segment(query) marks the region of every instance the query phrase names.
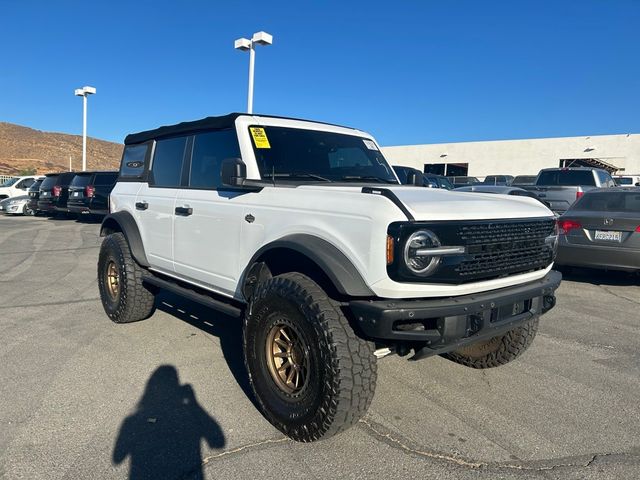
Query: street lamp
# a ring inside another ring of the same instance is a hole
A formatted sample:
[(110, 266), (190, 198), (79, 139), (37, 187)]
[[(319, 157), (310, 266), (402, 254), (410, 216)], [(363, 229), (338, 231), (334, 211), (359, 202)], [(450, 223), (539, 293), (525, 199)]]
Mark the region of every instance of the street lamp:
[(86, 140), (87, 118), (87, 96), (96, 93), (96, 88), (89, 86), (85, 86), (75, 90), (75, 96), (83, 96), (83, 133), (82, 156), (82, 171), (86, 171), (87, 164), (86, 159)]
[(253, 107), (253, 94), (254, 72), (255, 52), (254, 45), (271, 45), (273, 41), (273, 36), (263, 31), (255, 32), (251, 40), (244, 38), (242, 38), (235, 40), (234, 47), (239, 50), (246, 51), (248, 50), (250, 54), (249, 71), (248, 97), (247, 106), (247, 113), (252, 113)]

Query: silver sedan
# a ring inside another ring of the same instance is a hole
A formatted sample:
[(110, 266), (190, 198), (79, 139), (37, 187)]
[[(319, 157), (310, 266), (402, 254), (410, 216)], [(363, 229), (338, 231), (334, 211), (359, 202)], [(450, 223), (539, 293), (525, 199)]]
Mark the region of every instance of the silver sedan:
[(0, 202), (0, 212), (8, 214), (21, 215), (34, 215), (35, 212), (29, 207), (29, 195), (22, 195), (24, 196), (19, 196), (5, 199)]

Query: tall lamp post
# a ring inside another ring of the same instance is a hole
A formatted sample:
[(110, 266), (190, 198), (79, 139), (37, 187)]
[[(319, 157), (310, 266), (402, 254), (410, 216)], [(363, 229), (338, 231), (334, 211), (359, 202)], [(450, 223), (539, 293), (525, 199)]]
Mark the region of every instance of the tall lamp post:
[(96, 88), (89, 86), (85, 86), (75, 90), (75, 95), (83, 97), (83, 133), (82, 156), (82, 171), (86, 171), (87, 166), (86, 155), (86, 142), (87, 120), (87, 96), (96, 93)]
[(234, 47), (239, 50), (246, 51), (248, 50), (250, 54), (249, 69), (248, 98), (247, 103), (247, 113), (253, 113), (253, 89), (254, 79), (255, 45), (271, 45), (273, 41), (273, 36), (263, 31), (256, 32), (250, 40), (246, 38), (242, 38), (235, 40)]

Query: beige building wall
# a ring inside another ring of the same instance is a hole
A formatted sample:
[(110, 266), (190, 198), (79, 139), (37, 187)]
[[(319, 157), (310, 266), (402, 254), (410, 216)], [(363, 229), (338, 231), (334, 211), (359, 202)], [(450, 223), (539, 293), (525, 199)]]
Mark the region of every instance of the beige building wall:
[(640, 134), (592, 136), (476, 142), (396, 146), (383, 147), (383, 152), (392, 165), (400, 165), (413, 167), (423, 171), (425, 164), (454, 163), (469, 163), (468, 175), (480, 177), (493, 174), (524, 175), (535, 175), (541, 168), (558, 167), (560, 159), (596, 159), (626, 169), (620, 173), (633, 174), (640, 174)]

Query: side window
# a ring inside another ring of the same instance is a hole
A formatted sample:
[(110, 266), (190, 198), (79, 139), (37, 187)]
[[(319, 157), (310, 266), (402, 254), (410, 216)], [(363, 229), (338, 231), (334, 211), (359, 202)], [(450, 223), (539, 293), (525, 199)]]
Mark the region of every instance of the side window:
[(205, 188), (214, 189), (221, 186), (221, 181), (220, 177), (222, 161), (228, 158), (240, 157), (240, 152), (237, 137), (235, 130), (230, 129), (203, 133), (195, 135), (193, 149), (189, 178), (189, 186), (195, 188)]
[(153, 186), (172, 187), (180, 186), (181, 182), (182, 167), (187, 139), (187, 137), (178, 137), (169, 139), (157, 141), (151, 168), (153, 181)]
[(28, 188), (33, 184), (35, 180), (32, 178), (27, 178), (22, 181), (20, 186), (18, 187), (24, 189)]
[(125, 177), (141, 177), (144, 171), (145, 165), (145, 159), (148, 147), (147, 145), (130, 145), (125, 147), (120, 170), (120, 176)]

